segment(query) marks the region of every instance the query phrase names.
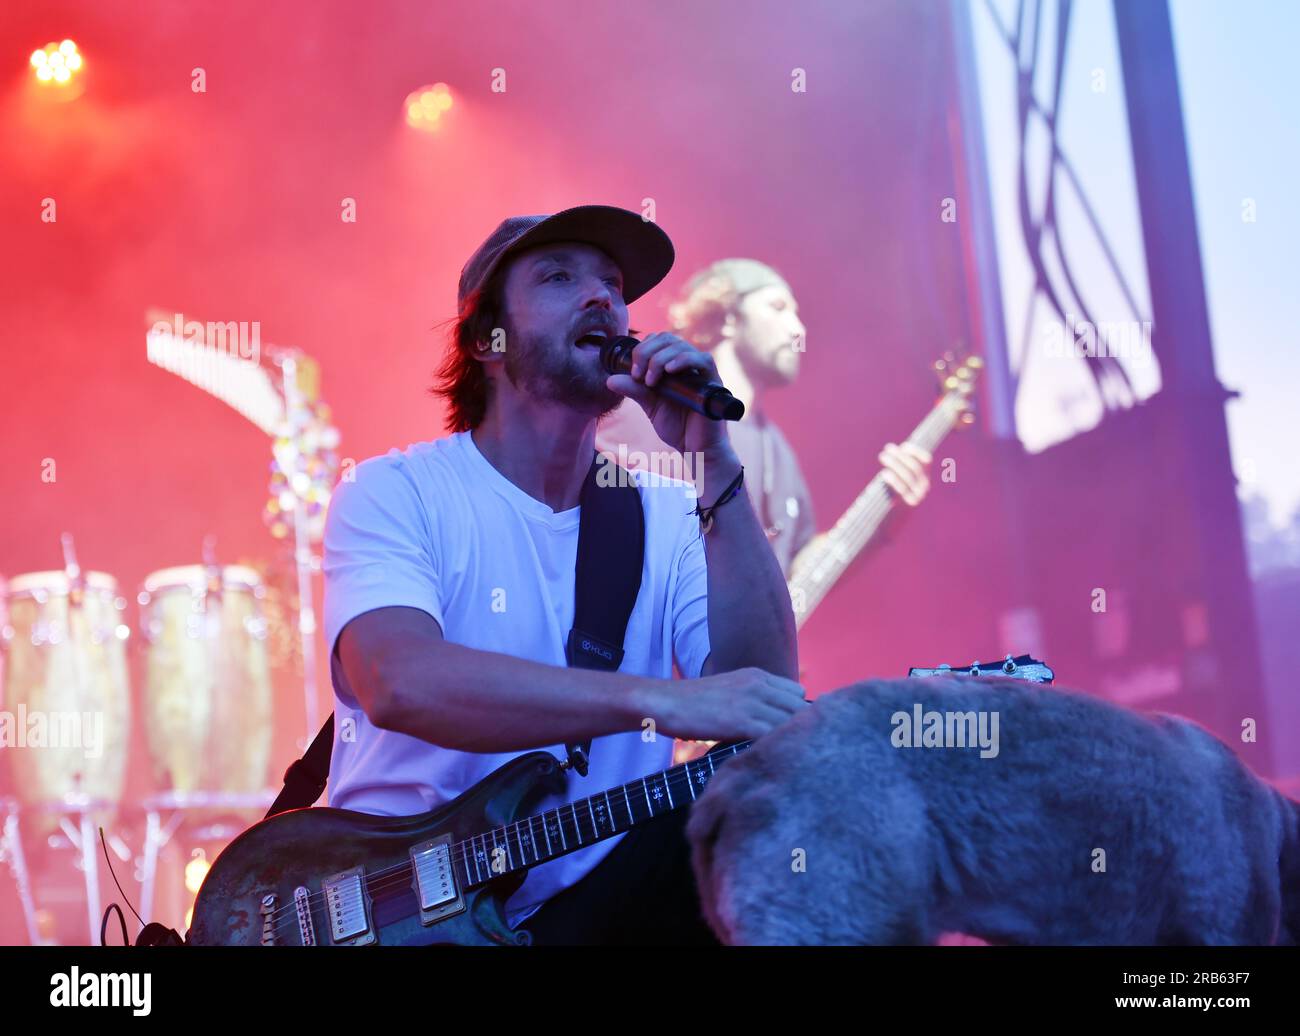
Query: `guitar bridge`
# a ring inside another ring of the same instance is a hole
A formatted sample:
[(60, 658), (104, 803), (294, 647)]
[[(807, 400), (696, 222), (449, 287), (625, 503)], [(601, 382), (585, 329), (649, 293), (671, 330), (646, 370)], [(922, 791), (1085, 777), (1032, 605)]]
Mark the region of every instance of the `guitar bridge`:
[(271, 893), (264, 896), (261, 901), (260, 913), (262, 918), (262, 930), (260, 942), (264, 946), (275, 946), (275, 917), (278, 901), (276, 894)]
[(414, 875), (412, 884), (420, 909), (421, 923), (427, 926), (463, 911), (465, 907), (463, 897), (457, 886), (451, 855), (452, 835), (448, 833), (413, 847), (410, 852)]
[(322, 886), (329, 921), (331, 941), (335, 945), (368, 945), (376, 943), (376, 939), (370, 914), (370, 901), (364, 885), (364, 867), (356, 867), (323, 879)]
[(316, 946), (315, 932), (310, 910), (310, 892), (305, 886), (298, 886), (294, 892), (295, 908), (299, 931), (301, 946)]

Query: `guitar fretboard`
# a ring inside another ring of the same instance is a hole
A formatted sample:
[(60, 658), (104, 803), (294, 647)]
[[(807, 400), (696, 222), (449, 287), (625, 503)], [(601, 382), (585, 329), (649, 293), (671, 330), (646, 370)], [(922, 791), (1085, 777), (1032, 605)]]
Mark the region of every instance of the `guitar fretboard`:
[(452, 859), (463, 888), (468, 889), (511, 872), (545, 862), (626, 831), (630, 828), (693, 802), (712, 778), (718, 765), (749, 747), (753, 741), (743, 741), (715, 748), (701, 758), (488, 831), (452, 845)]
[[(796, 628), (800, 628), (847, 568), (868, 544), (894, 505), (895, 498), (881, 474), (877, 473), (807, 558), (802, 558), (789, 584), (796, 620)], [(953, 428), (964, 407), (959, 397), (949, 394), (940, 399), (906, 440), (932, 453)]]

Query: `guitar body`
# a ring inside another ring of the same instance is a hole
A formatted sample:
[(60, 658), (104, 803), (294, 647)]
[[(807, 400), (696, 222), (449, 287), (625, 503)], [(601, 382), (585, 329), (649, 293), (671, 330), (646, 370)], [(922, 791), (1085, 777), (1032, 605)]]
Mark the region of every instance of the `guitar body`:
[[(187, 940), (190, 945), (524, 945), (531, 941), (527, 932), (509, 929), (503, 905), (526, 878), (526, 869), (509, 873), (467, 889), (457, 875), (457, 900), (422, 914), (412, 866), (411, 847), (448, 838), (453, 845), (484, 830), (512, 823), (541, 797), (564, 790), (561, 764), (548, 752), (532, 752), (510, 761), (452, 801), (427, 813), (402, 817), (386, 817), (326, 807), (293, 810), (262, 821), (235, 839), (214, 862), (198, 895)], [(365, 933), (335, 940), (326, 901), (333, 895), (322, 884), (349, 872), (361, 872), (359, 887), (365, 903)]]

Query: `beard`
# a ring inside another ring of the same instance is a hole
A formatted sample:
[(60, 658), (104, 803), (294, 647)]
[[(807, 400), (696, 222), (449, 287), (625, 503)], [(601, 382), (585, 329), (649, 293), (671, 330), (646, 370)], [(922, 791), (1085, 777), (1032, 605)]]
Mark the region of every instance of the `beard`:
[(762, 355), (755, 352), (740, 357), (744, 370), (753, 383), (769, 388), (779, 388), (792, 384), (798, 377), (801, 357), (789, 346), (783, 346)]
[(506, 376), (517, 389), (539, 400), (557, 403), (578, 411), (602, 417), (617, 408), (624, 398), (606, 387), (605, 382), (607, 375), (594, 350), (581, 350), (568, 343), (557, 344), (546, 336), (508, 334), (509, 346), (506, 350), (504, 365)]
[(770, 357), (768, 366), (775, 384), (786, 385), (793, 383), (796, 379), (799, 371), (800, 357), (791, 347), (784, 347)]

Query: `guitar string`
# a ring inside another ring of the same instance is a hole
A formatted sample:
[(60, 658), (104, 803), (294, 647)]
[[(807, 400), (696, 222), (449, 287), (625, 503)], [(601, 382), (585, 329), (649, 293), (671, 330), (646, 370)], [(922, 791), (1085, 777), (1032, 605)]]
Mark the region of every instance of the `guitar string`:
[[(813, 584), (809, 596), (813, 599), (804, 603), (805, 615), (821, 602), (832, 587), (826, 583), (835, 567), (832, 563), (840, 560), (836, 555), (842, 552), (851, 556), (845, 560), (850, 562), (862, 546), (858, 541), (868, 526), (872, 526), (888, 512), (892, 498), (886, 494), (883, 499), (878, 497), (869, 498), (860, 513), (837, 525), (836, 531), (847, 540), (848, 546), (838, 543), (833, 546), (828, 545), (824, 557), (807, 573), (806, 580)], [(883, 482), (876, 485), (884, 486)]]
[[(588, 796), (529, 817), (479, 833), (471, 838), (450, 845), (453, 864), (458, 858), (466, 875), (470, 875), (472, 862), (478, 851), (473, 843), (505, 831), (500, 843), (494, 841), (490, 848), (495, 849), (504, 844), (508, 847), (509, 829), (514, 828), (516, 843), (520, 842), (518, 828), (526, 823), (529, 827), (529, 839), (536, 842), (529, 822), (555, 812), (564, 834), (569, 835), (565, 817), (560, 811), (571, 808), (573, 833), (578, 836), (579, 844), (572, 849), (562, 850), (560, 854), (547, 853), (554, 858), (591, 845), (623, 832), (615, 832), (581, 843), (581, 827), (576, 816), (576, 810), (589, 801), (594, 801), (598, 796)], [(701, 758), (663, 771), (655, 777), (655, 784), (650, 785), (651, 791), (660, 784), (667, 786), (669, 795), (676, 790), (689, 791), (692, 782), (686, 768), (708, 760), (713, 770), (712, 760), (736, 755), (752, 742), (746, 741), (711, 751)], [(367, 891), (374, 893), (405, 886), (414, 873), (414, 866), (409, 860), (363, 876)], [(273, 930), (277, 932), (287, 924), (297, 927), (298, 904), (294, 901), (279, 908), (270, 915)], [(503, 875), (498, 874), (486, 879), (477, 879), (478, 863), (473, 863), (475, 875), (471, 888)], [(310, 907), (326, 896), (325, 892), (309, 893), (307, 900)], [(673, 811), (671, 809), (634, 820), (632, 826)], [(605, 796), (616, 790), (622, 791), (625, 785), (616, 789), (608, 789)], [(535, 866), (543, 860), (521, 866)], [(642, 781), (650, 781), (652, 777), (646, 776)]]
[[(413, 865), (408, 861), (365, 876), (367, 890), (372, 896), (396, 888), (407, 888), (414, 873)], [(273, 930), (277, 933), (285, 927), (297, 927), (297, 903), (284, 906), (271, 915)], [(472, 839), (456, 843), (451, 847), (453, 851), (469, 846), (475, 841), (511, 827), (517, 828), (527, 822), (529, 817), (511, 824), (496, 828), (476, 836)], [(574, 849), (562, 851), (561, 855), (584, 848), (622, 832), (613, 832), (600, 838), (589, 839), (585, 845), (580, 842)], [(684, 769), (671, 778), (666, 778), (664, 783), (675, 785), (679, 778), (685, 777), (689, 785), (689, 778)], [(467, 888), (473, 888), (503, 875), (497, 874), (487, 879), (480, 879), (475, 876)], [(468, 851), (462, 851), (459, 858), (468, 876), (470, 857)], [(722, 751), (725, 753), (735, 754), (749, 743), (745, 742), (734, 746), (735, 751), (730, 747)], [(324, 897), (325, 892), (309, 894), (308, 903)], [(563, 809), (567, 806), (577, 807), (587, 800), (583, 799), (557, 808)], [(580, 836), (581, 832), (575, 815), (573, 822), (574, 833)], [(634, 821), (634, 825), (645, 821), (664, 814), (660, 813), (648, 816), (638, 821)], [(543, 861), (535, 861), (534, 864), (525, 864), (520, 866), (534, 866)], [(508, 873), (521, 868), (512, 866), (510, 870), (502, 873)], [(499, 848), (499, 844), (493, 844), (492, 849)], [(564, 826), (564, 819), (561, 815), (560, 822)], [(515, 842), (519, 841), (517, 829)], [(507, 842), (508, 835), (501, 840)], [(692, 764), (701, 762), (693, 759)], [(476, 863), (475, 872), (479, 870)]]
[[(858, 539), (865, 525), (874, 524), (875, 520), (892, 505), (893, 496), (878, 474), (871, 482), (884, 488), (884, 497), (872, 493), (872, 485), (868, 487), (836, 525), (841, 535), (852, 535), (851, 552), (856, 553), (864, 544)], [(908, 441), (921, 445), (929, 451), (935, 449), (955, 423), (955, 415), (947, 407), (936, 407), (921, 423)], [(811, 574), (820, 581), (824, 576), (821, 565)], [(825, 557), (829, 559), (835, 552), (829, 549)]]
[(844, 541), (828, 547), (825, 555), (807, 575), (806, 580), (813, 585), (807, 589), (810, 600), (804, 602), (803, 610), (805, 619), (832, 589), (837, 565), (841, 563), (840, 554), (848, 555), (843, 560), (844, 567), (853, 560), (863, 547), (877, 524), (888, 514), (894, 498), (882, 480), (875, 484), (883, 489), (883, 495), (878, 493), (866, 498), (865, 504), (843, 522), (837, 524), (837, 530)]
[[(877, 475), (871, 482), (884, 488), (884, 495), (873, 494), (870, 484), (831, 531), (848, 539), (847, 561), (851, 562), (865, 544), (877, 522), (887, 514), (893, 503), (894, 495)], [(955, 415), (947, 407), (936, 407), (921, 423), (908, 441), (921, 445), (929, 452), (935, 449), (955, 423)], [(814, 598), (803, 607), (805, 619), (834, 586), (825, 584), (829, 564), (840, 551), (828, 546), (825, 554), (806, 575), (807, 581), (814, 584), (810, 596)]]
[[(450, 848), (453, 865), (458, 858), (466, 875), (470, 875), (470, 864), (473, 859), (476, 879), (473, 884), (478, 886), (477, 873), (480, 868), (477, 861), (478, 849), (473, 845), (476, 841), (493, 836), (493, 852), (501, 847), (495, 841), (495, 832), (504, 831), (502, 838), (509, 856), (509, 828), (515, 828), (516, 842), (523, 848), (517, 828), (528, 823), (530, 843), (537, 844), (532, 829), (532, 820), (541, 818), (544, 826), (547, 813), (554, 813), (562, 831), (567, 835), (564, 827), (565, 819), (561, 812), (566, 806), (570, 807), (574, 832), (580, 845), (571, 850), (563, 850), (559, 855), (595, 844), (622, 832), (613, 832), (603, 837), (588, 841), (586, 845), (581, 845), (581, 827), (575, 814), (580, 803), (593, 801), (597, 796), (590, 796), (585, 799), (563, 805), (491, 830), (453, 844)], [(850, 539), (851, 545), (867, 527), (874, 526), (878, 517), (885, 515), (893, 504), (894, 496), (888, 486), (881, 482), (886, 494), (882, 497), (868, 498), (864, 506), (853, 509), (859, 511), (841, 529)], [(923, 420), (909, 440), (923, 446), (929, 451), (934, 449), (955, 423), (955, 415), (943, 407), (936, 407)], [(396, 887), (405, 887), (414, 873), (414, 865), (408, 861), (364, 876), (366, 889), (372, 896)], [(286, 905), (271, 914), (272, 929), (277, 932), (287, 925), (297, 926), (298, 904)], [(326, 892), (310, 893), (307, 902), (310, 907), (316, 905), (315, 900), (324, 899)], [(686, 790), (690, 788), (690, 777), (683, 766), (676, 777), (685, 778)], [(666, 776), (670, 771), (662, 771), (664, 785), (674, 784), (677, 778)], [(641, 821), (634, 820), (632, 826), (661, 814), (652, 814)], [(855, 544), (852, 548), (854, 555), (862, 547)], [(824, 596), (823, 592), (817, 598), (813, 608)], [(702, 759), (708, 759), (715, 754), (711, 751)], [(552, 852), (548, 851), (548, 857), (559, 858)], [(817, 581), (817, 569), (812, 574)], [(523, 866), (537, 866), (538, 860), (532, 864)], [(723, 751), (735, 754), (730, 748)], [(864, 496), (871, 491), (869, 486)]]
[[(388, 891), (399, 888), (403, 890), (409, 890), (414, 868), (409, 864), (404, 863), (367, 876), (366, 885), (367, 891), (373, 900)], [(529, 868), (548, 861), (536, 859), (533, 863), (513, 866), (509, 870), (496, 875), (492, 878), (482, 879), (475, 877), (471, 877), (469, 883), (462, 887), (462, 891), (468, 891), (478, 887), (506, 874), (522, 869)], [(595, 839), (591, 839), (585, 844), (580, 843), (572, 849), (563, 850), (559, 855), (564, 855), (569, 852), (588, 847), (599, 841), (607, 840), (617, 834), (626, 833), (626, 828), (624, 832), (615, 831)], [(293, 928), (297, 926), (297, 917), (286, 918), (274, 923), (274, 931), (277, 935), (286, 927)], [(663, 815), (664, 814), (652, 814), (639, 819), (634, 819), (629, 828)], [(465, 874), (469, 877), (469, 863), (467, 855), (462, 852), (461, 861)], [(506, 827), (516, 827), (532, 819), (536, 819), (540, 815), (535, 815), (531, 818), (526, 818)], [(463, 841), (454, 844), (453, 848), (465, 846), (469, 843)], [(565, 804), (579, 808), (584, 799), (575, 803)], [(313, 894), (309, 897), (309, 901), (319, 898), (320, 894)], [(581, 832), (575, 817), (574, 825), (575, 831)], [(535, 836), (531, 832), (530, 824), (530, 839), (536, 844)], [(558, 819), (563, 827), (565, 821), (561, 814)], [(547, 853), (552, 858), (559, 858), (555, 854)], [(670, 778), (669, 783), (675, 782), (676, 778)], [(493, 846), (494, 850), (500, 848), (499, 844)], [(487, 837), (485, 835), (480, 835), (475, 838)], [(293, 906), (286, 910), (296, 910)], [(515, 841), (519, 841), (517, 832)], [(277, 914), (286, 912), (277, 910)], [(684, 772), (677, 776), (685, 776)], [(671, 812), (679, 806), (666, 812)], [(381, 880), (380, 875), (385, 875)], [(397, 871), (403, 872), (398, 875)], [(682, 803), (685, 805), (685, 798)]]

